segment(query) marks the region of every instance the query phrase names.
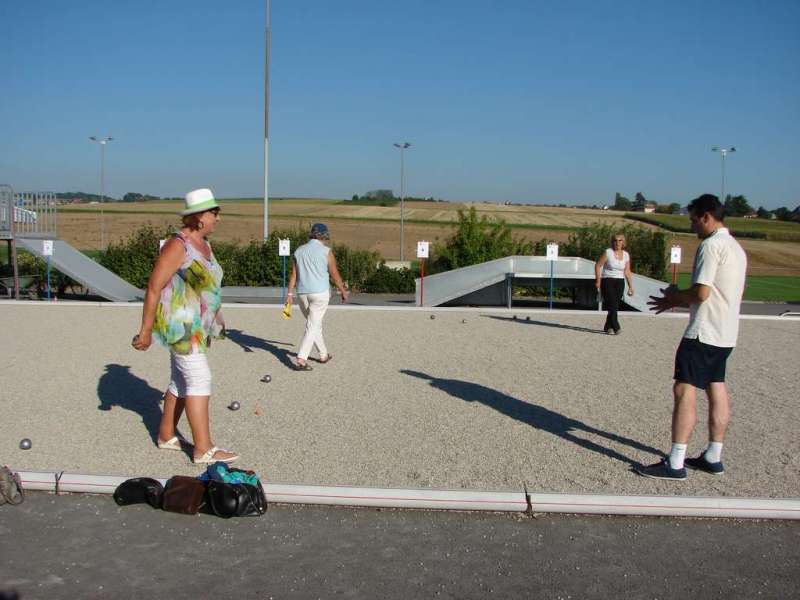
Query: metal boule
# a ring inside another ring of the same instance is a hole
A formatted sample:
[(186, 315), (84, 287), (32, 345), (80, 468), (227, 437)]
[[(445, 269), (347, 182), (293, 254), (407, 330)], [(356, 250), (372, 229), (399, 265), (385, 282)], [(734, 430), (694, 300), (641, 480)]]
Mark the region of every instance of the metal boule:
[(266, 383), (270, 383), (271, 381), (271, 377), (268, 373), (261, 378), (262, 383), (263, 382)]
[(233, 411), (235, 411), (239, 410), (241, 406), (239, 401), (232, 401), (229, 406), (228, 408)]
[(27, 450), (31, 448), (32, 444), (31, 440), (27, 438), (23, 438), (20, 442), (19, 444), (19, 448), (23, 450)]
[(433, 315), (430, 315), (430, 319), (433, 320), (435, 319), (435, 315), (431, 314)]

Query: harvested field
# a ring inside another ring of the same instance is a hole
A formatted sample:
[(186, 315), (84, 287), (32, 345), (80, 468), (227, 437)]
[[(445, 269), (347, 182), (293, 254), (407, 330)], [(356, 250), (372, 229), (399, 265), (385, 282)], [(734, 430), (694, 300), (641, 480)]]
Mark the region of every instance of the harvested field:
[[(341, 204), (328, 200), (289, 199), (270, 201), (270, 229), (308, 228), (314, 221), (326, 221), (330, 225), (334, 242), (345, 244), (354, 248), (378, 251), (385, 259), (397, 259), (399, 255), (399, 207), (364, 206)], [(561, 242), (568, 240), (570, 229), (594, 223), (629, 225), (622, 212), (569, 208), (475, 204), (477, 212), (493, 218), (502, 218), (515, 227), (513, 235), (531, 241), (545, 239)], [(159, 230), (178, 226), (181, 202), (108, 203), (104, 208), (107, 238), (111, 243), (121, 241), (137, 228), (149, 223)], [(457, 210), (470, 205), (427, 202), (410, 202), (406, 204), (405, 257), (413, 257), (417, 240), (442, 241), (452, 233), (452, 221), (457, 220)], [(748, 253), (749, 273), (755, 275), (800, 275), (800, 243), (742, 239), (742, 245)], [(219, 240), (245, 242), (262, 237), (262, 205), (258, 200), (223, 201), (223, 217), (214, 238)], [(58, 217), (59, 237), (79, 249), (95, 249), (100, 247), (100, 214), (98, 205), (75, 205), (60, 209)], [(679, 271), (688, 273), (698, 242), (697, 237), (687, 234), (669, 234), (671, 242), (683, 246), (684, 259)]]

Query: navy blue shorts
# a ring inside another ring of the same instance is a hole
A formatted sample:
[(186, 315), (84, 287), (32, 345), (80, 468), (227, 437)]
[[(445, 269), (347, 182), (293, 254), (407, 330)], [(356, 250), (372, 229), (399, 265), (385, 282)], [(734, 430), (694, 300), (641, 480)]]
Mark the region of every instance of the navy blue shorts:
[(696, 339), (683, 338), (676, 352), (674, 378), (676, 382), (688, 383), (699, 389), (706, 389), (711, 382), (725, 382), (726, 361), (734, 349), (729, 347), (719, 347), (703, 343)]

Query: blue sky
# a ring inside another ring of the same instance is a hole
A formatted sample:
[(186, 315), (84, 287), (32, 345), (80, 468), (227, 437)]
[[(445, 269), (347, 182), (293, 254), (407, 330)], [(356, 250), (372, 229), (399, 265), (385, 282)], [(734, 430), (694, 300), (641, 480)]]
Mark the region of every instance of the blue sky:
[[(683, 1), (660, 3), (625, 1), (407, 0), (401, 3), (352, 0), (273, 0), (270, 82), (270, 195), (348, 197), (381, 187), (399, 191), (399, 153), (391, 143), (408, 140), (414, 146), (406, 152), (406, 193), (454, 200), (584, 204), (609, 204), (617, 190), (631, 198), (638, 190), (657, 202), (681, 202), (720, 188), (720, 159), (711, 146), (738, 146), (727, 162), (726, 190), (769, 208), (800, 205), (800, 1)], [(118, 197), (130, 191), (171, 197), (203, 185), (221, 197), (262, 195), (264, 1), (149, 0), (82, 1), (30, 0), (0, 3), (3, 36), (0, 63), (0, 179), (20, 190), (99, 191), (99, 151), (88, 135), (113, 135), (106, 162), (108, 193)]]

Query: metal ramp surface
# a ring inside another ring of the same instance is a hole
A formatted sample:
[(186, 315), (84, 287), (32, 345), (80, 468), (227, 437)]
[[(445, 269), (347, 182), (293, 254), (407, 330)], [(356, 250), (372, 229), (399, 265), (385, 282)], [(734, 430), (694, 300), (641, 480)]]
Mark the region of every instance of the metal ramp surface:
[[(62, 240), (54, 239), (53, 244), (53, 255), (50, 260), (53, 267), (81, 284), (95, 294), (109, 300), (119, 302), (142, 301), (144, 296), (144, 291), (135, 287), (109, 270), (74, 248)], [(21, 246), (44, 260), (41, 238), (27, 238), (17, 236), (16, 241)]]
[[(464, 305), (501, 305), (511, 306), (511, 293), (514, 285), (549, 285), (550, 273), (550, 263), (545, 256), (512, 256), (425, 277), (424, 284), (424, 296), (420, 278), (416, 279), (416, 302), (417, 306)], [(559, 257), (553, 264), (554, 287), (574, 287), (581, 303), (588, 305), (596, 304), (594, 261), (575, 257)], [(669, 284), (633, 273), (635, 296), (627, 296), (627, 284), (624, 302), (637, 311), (648, 312), (647, 301), (651, 295), (660, 295), (660, 290)]]

